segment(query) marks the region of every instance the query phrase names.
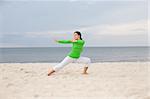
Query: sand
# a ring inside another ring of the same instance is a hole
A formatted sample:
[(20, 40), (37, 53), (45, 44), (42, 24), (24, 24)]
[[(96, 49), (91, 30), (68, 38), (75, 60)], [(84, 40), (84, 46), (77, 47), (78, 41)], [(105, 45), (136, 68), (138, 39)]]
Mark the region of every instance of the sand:
[(1, 63), (0, 66), (0, 99), (150, 99), (150, 94), (149, 90), (150, 86), (150, 73), (149, 62), (108, 62), (106, 63), (92, 63), (89, 69), (89, 74), (87, 75), (82, 75), (83, 65), (81, 64), (75, 64), (73, 63), (68, 65), (60, 71), (56, 73), (49, 77), (47, 74), (49, 68), (57, 64), (58, 63)]

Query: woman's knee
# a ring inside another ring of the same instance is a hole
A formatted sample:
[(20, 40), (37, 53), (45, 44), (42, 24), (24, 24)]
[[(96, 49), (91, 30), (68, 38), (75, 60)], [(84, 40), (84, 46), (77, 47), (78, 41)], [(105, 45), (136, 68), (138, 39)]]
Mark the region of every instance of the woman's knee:
[(91, 59), (89, 58), (87, 58), (87, 63), (91, 63)]
[(91, 59), (87, 57), (86, 60), (87, 67), (90, 65), (91, 61)]

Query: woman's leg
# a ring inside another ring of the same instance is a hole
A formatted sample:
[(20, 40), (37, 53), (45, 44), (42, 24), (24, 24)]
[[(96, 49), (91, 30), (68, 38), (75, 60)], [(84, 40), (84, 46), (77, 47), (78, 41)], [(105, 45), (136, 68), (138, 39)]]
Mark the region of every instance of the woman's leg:
[(49, 76), (53, 73), (60, 70), (61, 69), (68, 64), (73, 62), (75, 60), (73, 59), (68, 56), (62, 61), (62, 62), (58, 64), (54, 67), (53, 66), (52, 70), (49, 71), (48, 76)]
[(87, 57), (81, 57), (75, 61), (78, 63), (84, 63), (85, 65), (83, 72), (83, 74), (88, 74), (87, 71), (89, 66), (91, 62), (91, 59)]

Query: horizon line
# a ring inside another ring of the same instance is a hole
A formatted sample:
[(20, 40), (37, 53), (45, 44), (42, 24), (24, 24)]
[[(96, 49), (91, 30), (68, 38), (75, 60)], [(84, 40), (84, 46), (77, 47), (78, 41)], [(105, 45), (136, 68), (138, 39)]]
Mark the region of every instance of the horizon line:
[[(31, 47), (33, 46), (29, 46), (27, 47), (0, 47), (1, 48), (57, 48), (55, 47), (62, 48), (60, 47), (66, 48), (70, 48), (72, 46), (68, 47), (70, 46), (37, 46)], [(85, 46), (85, 48), (94, 47), (150, 47), (150, 45), (146, 46)]]

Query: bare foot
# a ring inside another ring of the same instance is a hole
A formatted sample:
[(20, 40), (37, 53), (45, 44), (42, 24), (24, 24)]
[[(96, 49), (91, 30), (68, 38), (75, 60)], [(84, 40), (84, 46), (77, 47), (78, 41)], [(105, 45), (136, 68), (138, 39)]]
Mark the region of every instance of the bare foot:
[(81, 74), (85, 75), (89, 74), (87, 73), (88, 67), (84, 67), (83, 73)]
[(50, 69), (48, 75), (49, 76), (55, 72), (53, 69)]
[(81, 73), (84, 75), (88, 75), (88, 73), (86, 72)]

